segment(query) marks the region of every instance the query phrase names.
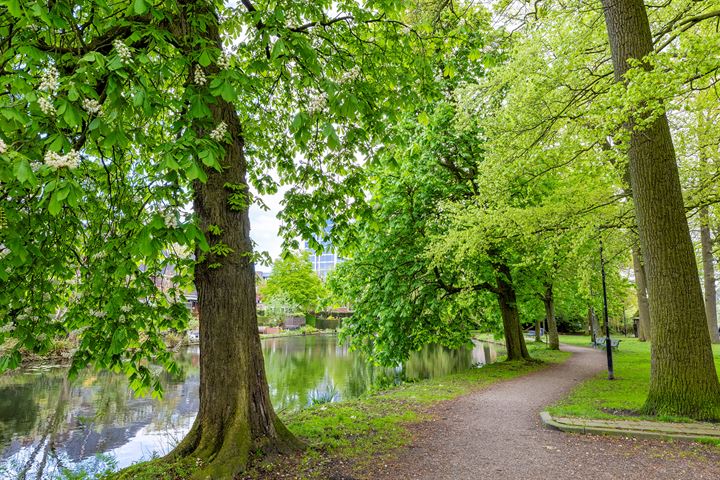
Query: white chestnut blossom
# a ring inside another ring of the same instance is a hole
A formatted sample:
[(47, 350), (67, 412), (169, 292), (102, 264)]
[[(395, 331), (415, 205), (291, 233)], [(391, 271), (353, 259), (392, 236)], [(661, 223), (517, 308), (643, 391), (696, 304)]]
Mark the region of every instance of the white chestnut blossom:
[(117, 39), (113, 41), (113, 45), (122, 63), (127, 64), (132, 61), (132, 52), (130, 49), (122, 40)]
[(57, 112), (51, 100), (45, 97), (41, 97), (38, 99), (38, 103), (42, 112), (48, 116), (55, 116)]
[(224, 140), (227, 133), (227, 126), (225, 122), (221, 121), (216, 127), (213, 131), (211, 131), (209, 135), (211, 139), (217, 142), (221, 142)]
[(129, 305), (123, 305), (120, 309), (122, 312), (127, 313), (131, 311), (132, 309), (133, 308)]
[(57, 91), (59, 87), (59, 74), (57, 70), (54, 66), (50, 66), (43, 74), (41, 78), (41, 82), (39, 86), (39, 90), (48, 92), (53, 93)]
[(0, 154), (2, 154), (6, 153), (7, 149), (7, 144), (3, 141), (5, 140), (0, 139)]
[(15, 326), (13, 324), (9, 323), (0, 327), (0, 333), (9, 333), (15, 330)]
[(359, 66), (355, 65), (354, 67), (344, 73), (341, 78), (340, 83), (347, 83), (355, 81), (360, 75), (361, 71)]
[(106, 316), (106, 312), (101, 310), (92, 310), (94, 311), (90, 312), (92, 316), (94, 316), (97, 318), (103, 318)]
[(102, 116), (101, 108), (102, 110), (102, 106), (97, 100), (89, 98), (85, 98), (82, 103), (82, 107), (88, 114), (93, 115), (97, 114), (98, 116)]
[(204, 72), (200, 66), (201, 65), (196, 65), (194, 71), (194, 76), (193, 74), (195, 84), (202, 86), (206, 84), (207, 83), (207, 79)]
[(308, 107), (308, 113), (311, 115), (322, 112), (327, 105), (327, 101), (325, 97), (321, 94), (311, 97)]
[(217, 61), (217, 66), (221, 69), (226, 69), (230, 67), (230, 55), (223, 51)]
[(167, 212), (164, 217), (164, 221), (165, 225), (169, 228), (177, 228), (178, 224), (177, 219), (175, 214), (171, 212)]
[(75, 169), (79, 164), (80, 160), (80, 156), (78, 152), (74, 150), (72, 150), (65, 155), (61, 155), (56, 152), (50, 151), (46, 152), (44, 159), (45, 164), (54, 169), (64, 168)]

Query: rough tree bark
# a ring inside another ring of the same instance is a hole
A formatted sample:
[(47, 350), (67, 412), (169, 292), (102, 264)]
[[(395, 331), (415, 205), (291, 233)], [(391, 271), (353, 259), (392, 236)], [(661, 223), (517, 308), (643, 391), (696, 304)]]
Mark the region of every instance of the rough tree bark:
[[(648, 294), (651, 318), (652, 360), (650, 390), (642, 411), (647, 414), (667, 414), (703, 419), (720, 419), (720, 388), (714, 364), (695, 258), (685, 213), (674, 149), (666, 116), (661, 114), (640, 131), (633, 120), (626, 125), (630, 135), (629, 150), (629, 168), (641, 246), (647, 270)], [(602, 0), (610, 44), (616, 82), (624, 82), (624, 75), (630, 68), (629, 59), (641, 60), (653, 51), (652, 34), (643, 0)]]
[[(231, 141), (225, 145), (225, 157), (221, 162), (221, 171), (205, 167), (208, 178), (204, 184), (196, 180), (194, 187), (194, 208), (199, 226), (208, 238), (210, 245), (224, 244), (232, 250), (226, 257), (196, 250), (198, 262), (194, 270), (200, 314), (200, 408), (193, 427), (180, 444), (169, 454), (169, 458), (190, 457), (199, 459), (203, 466), (196, 474), (197, 478), (229, 479), (246, 469), (251, 456), (259, 451), (265, 453), (286, 451), (299, 447), (299, 443), (279, 420), (271, 405), (257, 325), (255, 301), (255, 272), (251, 257), (252, 252), (248, 211), (249, 203), (244, 146), (240, 123), (234, 106), (218, 97), (209, 105), (215, 125), (225, 121)], [(200, 37), (210, 44), (221, 46), (215, 12), (209, 11), (209, 2), (186, 0), (180, 2), (182, 12), (179, 24), (175, 26), (174, 35), (186, 34), (187, 38), (177, 38), (180, 45), (197, 45), (192, 41)], [(231, 195), (241, 195), (245, 200), (243, 208), (232, 208), (229, 202)], [(204, 18), (204, 29), (192, 25), (201, 14)], [(219, 226), (220, 235), (210, 234), (210, 226)]]
[(645, 268), (642, 262), (639, 247), (635, 244), (632, 249), (632, 254), (636, 285), (636, 294), (638, 303), (639, 317), (638, 337), (640, 342), (651, 341), (651, 322), (649, 310), (649, 304), (647, 296), (647, 284)]
[(708, 206), (701, 208), (700, 213), (701, 252), (703, 264), (704, 295), (705, 299), (705, 308), (710, 338), (713, 343), (720, 343), (720, 336), (718, 335), (716, 289), (715, 273), (713, 251), (712, 247), (713, 245), (709, 225), (709, 215)]
[(531, 360), (523, 335), (517, 303), (515, 290), (512, 281), (510, 269), (507, 265), (501, 263), (495, 265), (497, 289), (495, 293), (497, 297), (503, 322), (505, 340), (508, 360)]
[(535, 342), (542, 342), (541, 334), (542, 326), (542, 320), (538, 317), (535, 322), (535, 333), (534, 331)]
[(545, 308), (547, 322), (548, 336), (549, 339), (548, 344), (549, 348), (553, 350), (559, 350), (559, 339), (555, 315), (553, 285), (549, 282), (544, 284), (545, 290), (542, 296), (543, 303)]

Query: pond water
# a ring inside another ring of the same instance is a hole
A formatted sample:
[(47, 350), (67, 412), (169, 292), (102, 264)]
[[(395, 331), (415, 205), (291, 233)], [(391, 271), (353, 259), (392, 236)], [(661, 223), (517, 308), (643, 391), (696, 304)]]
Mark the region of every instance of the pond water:
[[(168, 452), (190, 428), (198, 408), (199, 347), (189, 347), (179, 352), (177, 359), (183, 373), (180, 377), (163, 376), (165, 390), (163, 399), (135, 398), (123, 376), (106, 372), (85, 372), (73, 381), (67, 380), (65, 368), (33, 368), (0, 377), (0, 478), (61, 479), (62, 470), (96, 472), (124, 466)], [(262, 341), (272, 401), (277, 410), (304, 408), (314, 402), (336, 401), (359, 396), (374, 387), (451, 373), (494, 361), (497, 354), (492, 344), (476, 343), (473, 349), (450, 350), (433, 345), (413, 355), (403, 366), (395, 369), (372, 368), (359, 353), (352, 352), (330, 335), (269, 338)]]

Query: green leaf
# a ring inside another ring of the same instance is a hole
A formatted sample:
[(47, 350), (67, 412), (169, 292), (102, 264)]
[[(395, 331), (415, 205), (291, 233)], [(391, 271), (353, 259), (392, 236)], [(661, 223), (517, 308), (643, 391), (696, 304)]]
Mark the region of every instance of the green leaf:
[(23, 12), (21, 7), (20, 0), (7, 0), (4, 2), (8, 9), (9, 13), (13, 16), (17, 17), (21, 16)]
[(137, 14), (141, 15), (145, 13), (148, 9), (148, 6), (145, 0), (135, 0), (134, 5), (134, 9)]
[(62, 205), (59, 199), (56, 191), (51, 195), (50, 201), (48, 205), (48, 209), (49, 213), (53, 216), (57, 216), (57, 214), (62, 210)]
[(273, 46), (271, 54), (272, 59), (276, 59), (285, 53), (286, 49), (284, 42), (280, 39), (278, 39)]
[(421, 125), (426, 126), (428, 126), (430, 122), (430, 119), (427, 113), (423, 111), (418, 116), (418, 121)]
[(328, 123), (324, 126), (323, 132), (327, 139), (328, 145), (331, 149), (338, 149), (341, 144), (340, 140), (332, 124)]
[(207, 175), (203, 170), (196, 162), (192, 162), (190, 168), (188, 169), (187, 176), (189, 180), (195, 180), (197, 179), (204, 183), (207, 179)]
[(204, 67), (208, 67), (212, 62), (212, 59), (210, 55), (208, 50), (206, 48), (201, 54), (198, 60), (199, 64)]
[(26, 158), (22, 158), (21, 160), (16, 163), (13, 168), (13, 172), (16, 178), (22, 183), (28, 183), (34, 185), (38, 182), (33, 172), (28, 160)]

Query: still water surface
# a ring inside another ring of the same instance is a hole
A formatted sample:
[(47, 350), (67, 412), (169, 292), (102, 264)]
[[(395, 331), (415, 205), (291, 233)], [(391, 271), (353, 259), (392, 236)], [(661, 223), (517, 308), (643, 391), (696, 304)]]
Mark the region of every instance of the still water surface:
[[(198, 408), (199, 352), (198, 347), (188, 347), (180, 352), (177, 359), (183, 373), (180, 377), (163, 376), (165, 390), (163, 400), (134, 397), (123, 376), (105, 372), (85, 372), (72, 382), (67, 380), (64, 368), (33, 368), (0, 377), (0, 478), (54, 479), (61, 477), (62, 468), (91, 473), (111, 467), (119, 468), (168, 452), (190, 428)], [(432, 345), (414, 355), (401, 367), (394, 369), (372, 367), (357, 353), (338, 343), (335, 336), (317, 335), (265, 339), (262, 343), (272, 402), (277, 410), (304, 408), (318, 398), (336, 401), (360, 396), (373, 387), (397, 383), (404, 379), (424, 379), (455, 372), (494, 361), (496, 354), (493, 344), (477, 343), (474, 348), (451, 350)]]

